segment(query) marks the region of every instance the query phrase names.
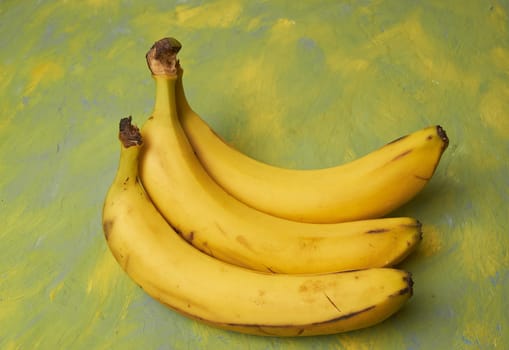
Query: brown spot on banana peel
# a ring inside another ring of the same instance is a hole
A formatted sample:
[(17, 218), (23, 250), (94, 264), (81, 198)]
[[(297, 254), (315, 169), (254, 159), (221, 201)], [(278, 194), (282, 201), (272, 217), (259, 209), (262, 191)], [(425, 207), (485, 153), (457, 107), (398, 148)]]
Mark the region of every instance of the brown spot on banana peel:
[[(259, 329), (258, 330), (260, 335), (261, 334), (262, 334), (266, 336), (279, 336), (281, 335), (277, 332), (271, 332), (264, 328), (268, 328), (265, 326), (257, 326), (253, 328)], [(292, 336), (298, 336), (302, 335), (305, 330), (305, 328), (296, 328), (296, 333)]]
[(122, 256), (120, 263), (123, 269), (124, 269), (127, 273), (130, 260), (130, 256), (129, 254), (125, 256)]
[(267, 336), (278, 336), (278, 334), (276, 333), (272, 333), (263, 328), (264, 326), (255, 325), (253, 328), (256, 328), (259, 332), (259, 333), (264, 335)]
[(264, 266), (267, 270), (268, 272), (272, 274), (276, 274), (277, 272), (268, 266), (264, 265)]
[(103, 230), (106, 241), (108, 241), (114, 225), (115, 221), (113, 220), (104, 220), (103, 223)]
[(418, 179), (426, 182), (430, 180), (431, 179), (430, 177), (426, 177), (418, 175), (414, 175), (414, 177)]
[(220, 232), (225, 236), (228, 236), (227, 232), (226, 232), (218, 222), (215, 222), (215, 225)]
[(247, 240), (243, 235), (237, 235), (235, 240), (247, 249), (251, 251), (252, 251), (252, 249)]
[[(191, 231), (187, 234), (186, 234), (180, 229), (171, 223), (167, 221), (168, 225), (173, 229), (173, 231), (183, 239), (189, 243), (192, 244), (196, 237), (195, 232), (196, 231)], [(201, 246), (193, 244), (194, 247), (204, 253), (211, 256), (214, 256), (209, 246), (208, 248), (208, 244), (205, 240), (204, 242), (202, 242)]]
[(387, 228), (380, 228), (376, 229), (371, 229), (365, 232), (368, 234), (375, 234), (388, 232), (391, 230)]
[(325, 291), (324, 294), (326, 298), (333, 307), (340, 313), (342, 312), (339, 308), (334, 302), (327, 294)]
[(215, 257), (215, 256), (210, 246), (209, 246), (207, 241), (203, 241), (202, 243), (202, 247), (200, 247), (196, 245), (194, 245), (196, 248), (204, 253), (213, 257)]
[(394, 157), (395, 158), (391, 159), (391, 162), (400, 159), (409, 154), (414, 150), (412, 149), (408, 149), (410, 150), (407, 150)]
[(173, 223), (168, 222), (169, 226), (180, 236), (182, 237), (182, 232), (179, 228), (172, 224)]

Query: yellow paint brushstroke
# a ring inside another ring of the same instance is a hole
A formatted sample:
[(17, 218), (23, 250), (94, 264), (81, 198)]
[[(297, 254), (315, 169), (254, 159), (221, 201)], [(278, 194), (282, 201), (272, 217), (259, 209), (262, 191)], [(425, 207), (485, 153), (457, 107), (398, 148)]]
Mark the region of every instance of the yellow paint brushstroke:
[(227, 0), (222, 0), (214, 2), (208, 3), (198, 6), (181, 5), (176, 7), (176, 14), (177, 24), (186, 28), (191, 28), (195, 29), (200, 28), (228, 28), (232, 26), (236, 23), (242, 12), (242, 6), (239, 1)]
[(493, 4), (491, 8), (491, 15), (495, 22), (497, 30), (502, 33), (506, 34), (507, 32), (507, 25), (509, 18), (508, 14), (505, 11), (503, 7), (498, 4)]
[(25, 88), (24, 93), (26, 95), (30, 95), (41, 84), (49, 82), (53, 82), (61, 79), (64, 75), (64, 69), (58, 64), (52, 61), (48, 61), (39, 63), (33, 68), (30, 75), (30, 79)]
[[(271, 70), (273, 68), (265, 67), (264, 59), (260, 56), (257, 57), (250, 57), (244, 60), (244, 64), (242, 64), (232, 77), (235, 82), (239, 85), (245, 85), (245, 88), (249, 88), (251, 90), (255, 89), (251, 83), (259, 83), (260, 79), (257, 78), (264, 76), (267, 69)], [(250, 93), (253, 91), (246, 91), (246, 93)]]
[(441, 234), (437, 228), (426, 224), (423, 228), (423, 239), (418, 249), (419, 254), (424, 257), (428, 257), (434, 255), (439, 252), (442, 248), (442, 243)]
[[(233, 134), (230, 141), (238, 147), (243, 148), (247, 145), (243, 144), (250, 138), (249, 135), (253, 135), (256, 139), (267, 137), (267, 126), (270, 126), (270, 139), (285, 140), (283, 121), (281, 117), (285, 113), (287, 106), (277, 98), (278, 94), (276, 85), (270, 78), (278, 75), (274, 72), (280, 64), (272, 62), (270, 65), (264, 55), (259, 55), (246, 58), (243, 64), (236, 69), (232, 75), (232, 84), (241, 97), (242, 104), (243, 118), (246, 123)], [(264, 159), (267, 161), (273, 161), (270, 159)]]
[(381, 53), (387, 53), (387, 47), (397, 44), (402, 45), (406, 45), (409, 41), (414, 42), (416, 47), (423, 51), (433, 51), (433, 45), (423, 30), (418, 13), (414, 12), (406, 17), (401, 22), (397, 23), (391, 27), (386, 28), (378, 34), (374, 35), (366, 45), (366, 48), (370, 49), (373, 55), (377, 56)]
[(64, 286), (65, 282), (63, 281), (59, 283), (49, 292), (49, 300), (53, 302), (58, 293), (61, 291)]
[(497, 80), (492, 82), (489, 90), (482, 94), (479, 107), (481, 120), (487, 126), (493, 129), (498, 133), (505, 137), (509, 137), (509, 86), (503, 81)]
[[(0, 95), (4, 97), (3, 106), (5, 109), (11, 101), (5, 99), (8, 90), (13, 80), (17, 70), (11, 69), (5, 65), (0, 65)], [(10, 112), (8, 115), (3, 115), (0, 119), (0, 132), (7, 128), (11, 123), (13, 116)]]
[[(383, 324), (381, 328), (377, 329), (377, 325), (369, 330), (372, 334), (373, 338), (377, 340), (375, 342), (386, 343), (390, 341), (392, 349), (401, 349), (406, 348), (405, 343), (403, 337), (403, 333), (390, 328), (383, 329)], [(339, 348), (345, 350), (366, 350), (376, 348), (375, 343), (369, 342), (364, 342), (359, 338), (358, 334), (353, 334), (346, 332), (348, 333), (343, 333), (338, 336), (338, 340), (340, 344)], [(390, 320), (386, 321), (390, 323)]]
[(367, 343), (365, 344), (359, 341), (357, 337), (350, 335), (346, 333), (341, 335), (340, 340), (340, 349), (349, 350), (367, 350), (371, 348), (371, 345)]
[(6, 91), (7, 88), (11, 83), (13, 79), (15, 72), (15, 70), (5, 65), (0, 65), (0, 91)]
[[(134, 32), (143, 33), (149, 38), (147, 43), (150, 43), (160, 39), (161, 37), (167, 35), (179, 38), (179, 32), (175, 29), (177, 22), (174, 9), (167, 11), (163, 11), (159, 9), (147, 8), (146, 10), (139, 13), (131, 20), (131, 24), (133, 27)], [(166, 33), (167, 29), (170, 32)]]
[(296, 29), (296, 21), (288, 18), (278, 18), (275, 22), (271, 27), (269, 31), (269, 36), (267, 45), (285, 45), (292, 44), (298, 37), (298, 33)]
[(273, 28), (275, 30), (277, 30), (279, 28), (287, 28), (291, 27), (296, 24), (296, 21), (288, 18), (278, 18)]
[[(23, 21), (23, 25), (31, 29), (31, 30), (35, 30), (40, 31), (39, 27), (43, 26), (47, 23), (51, 22), (51, 18), (58, 10), (62, 8), (62, 3), (59, 1), (53, 1), (46, 4), (37, 8), (36, 16), (34, 12), (30, 17), (30, 20)], [(35, 35), (32, 37), (36, 38), (39, 37)]]
[(344, 73), (358, 73), (367, 70), (370, 64), (368, 60), (358, 57), (352, 57), (342, 50), (337, 50), (328, 54), (326, 58), (326, 62), (328, 66), (333, 72)]
[(494, 65), (501, 70), (507, 74), (509, 74), (509, 49), (502, 47), (495, 47), (491, 52), (491, 59)]
[(112, 59), (118, 56), (123, 53), (123, 52), (128, 51), (133, 47), (135, 46), (135, 42), (132, 40), (121, 40), (123, 41), (119, 41), (112, 45), (111, 46), (106, 54), (107, 59)]
[(260, 17), (257, 17), (250, 19), (246, 27), (246, 30), (250, 32), (258, 29), (259, 28), (260, 28), (262, 22)]
[(7, 341), (3, 346), (5, 350), (20, 350), (24, 348), (24, 346), (14, 340), (7, 340)]
[(98, 9), (114, 5), (118, 5), (118, 3), (114, 1), (108, 0), (87, 0), (86, 3), (88, 5), (97, 9)]
[(94, 269), (91, 273), (88, 279), (86, 292), (89, 294), (93, 294), (102, 299), (108, 297), (121, 272), (117, 263), (111, 254), (109, 250), (105, 250), (97, 259), (97, 263)]
[(467, 341), (473, 344), (482, 344), (486, 347), (488, 344), (495, 345), (493, 342), (497, 337), (496, 333), (492, 329), (492, 325), (486, 325), (484, 321), (478, 321), (478, 317), (473, 317), (464, 325), (463, 336), (464, 341)]
[[(494, 225), (483, 225), (475, 226), (472, 224), (465, 224), (457, 228), (461, 230), (460, 248), (458, 252), (459, 263), (462, 269), (471, 281), (478, 283), (483, 283), (488, 278), (496, 275), (498, 271), (503, 271), (506, 266), (509, 266), (509, 255), (506, 254), (506, 247), (500, 244), (500, 233)], [(478, 221), (482, 223), (487, 222), (493, 222), (494, 218), (485, 218)], [(485, 195), (489, 198), (489, 194)]]
[(418, 12), (414, 12), (401, 22), (385, 30), (381, 33), (374, 36), (371, 40), (369, 44), (362, 49), (365, 57), (374, 60), (382, 56), (387, 56), (394, 52), (410, 52), (411, 54), (407, 59), (395, 56), (396, 63), (408, 67), (424, 80), (431, 82), (436, 85), (444, 83), (459, 85), (469, 94), (473, 94), (478, 91), (480, 84), (480, 75), (476, 72), (471, 72), (462, 68), (453, 60), (449, 58), (444, 54), (443, 43), (432, 37), (423, 27)]
[[(486, 290), (474, 297), (466, 299), (463, 303), (463, 314), (462, 325), (458, 325), (458, 331), (459, 335), (456, 348), (462, 348), (467, 344), (476, 347), (482, 344), (482, 348), (497, 348), (505, 345), (500, 343), (501, 337), (501, 329), (497, 329), (497, 323), (507, 311), (502, 308), (492, 301), (496, 296), (492, 294), (494, 290)], [(490, 314), (490, 318), (486, 319), (481, 316)]]

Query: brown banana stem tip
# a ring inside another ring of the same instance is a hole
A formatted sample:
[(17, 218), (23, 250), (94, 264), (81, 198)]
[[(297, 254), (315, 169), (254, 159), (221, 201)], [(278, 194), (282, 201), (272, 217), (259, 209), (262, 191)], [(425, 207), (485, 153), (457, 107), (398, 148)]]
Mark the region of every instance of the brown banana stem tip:
[(448, 137), (444, 129), (439, 125), (436, 126), (438, 136), (441, 138), (444, 143), (444, 147), (443, 148), (444, 150), (448, 147), (449, 141)]
[(139, 128), (135, 125), (131, 123), (133, 117), (129, 116), (121, 119), (119, 125), (119, 139), (124, 147), (128, 148), (132, 146), (140, 145), (143, 143), (141, 134)]
[(164, 38), (155, 42), (146, 55), (146, 60), (149, 68), (153, 75), (168, 75), (173, 76), (177, 75), (177, 67), (178, 65), (177, 54), (180, 50), (182, 46), (180, 42), (174, 38), (168, 37), (169, 38)]

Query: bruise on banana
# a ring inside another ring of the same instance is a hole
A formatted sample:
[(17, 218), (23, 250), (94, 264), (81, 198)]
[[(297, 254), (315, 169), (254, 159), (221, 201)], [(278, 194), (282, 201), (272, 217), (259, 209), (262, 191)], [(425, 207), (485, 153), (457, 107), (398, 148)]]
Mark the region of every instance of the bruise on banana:
[(110, 219), (108, 219), (103, 221), (103, 230), (106, 241), (110, 240), (109, 239), (110, 234), (114, 225), (115, 221)]
[(375, 234), (388, 232), (391, 230), (387, 228), (381, 228), (377, 229), (371, 229), (365, 232), (368, 234)]
[(214, 257), (214, 255), (211, 249), (208, 245), (207, 241), (203, 241), (200, 245), (202, 246), (193, 244), (193, 242), (197, 236), (195, 231), (193, 231), (185, 232), (171, 223), (167, 221), (168, 224), (175, 232), (177, 234), (183, 239), (194, 246), (195, 248), (204, 253), (213, 257)]
[(412, 149), (408, 149), (410, 150), (407, 150), (403, 152), (391, 159), (391, 162), (400, 159), (409, 154), (414, 150)]

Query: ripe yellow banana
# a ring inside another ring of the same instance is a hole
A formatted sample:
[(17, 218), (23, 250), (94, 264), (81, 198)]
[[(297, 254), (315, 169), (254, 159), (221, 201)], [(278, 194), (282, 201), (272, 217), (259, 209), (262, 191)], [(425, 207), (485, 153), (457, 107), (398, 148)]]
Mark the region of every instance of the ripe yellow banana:
[[(286, 220), (260, 212), (235, 199), (214, 182), (199, 162), (178, 120), (175, 101), (176, 59), (170, 44), (158, 42), (147, 54), (149, 65), (155, 72), (156, 94), (154, 111), (141, 129), (145, 142), (140, 159), (140, 176), (144, 187), (158, 210), (181, 236), (197, 248), (210, 255), (227, 262), (262, 271), (292, 273), (309, 273), (339, 271), (388, 266), (398, 263), (412, 251), (421, 239), (421, 224), (413, 218), (392, 218), (333, 224), (312, 224)], [(172, 59), (165, 57), (165, 46), (168, 52)]]
[(240, 152), (222, 140), (190, 106), (185, 96), (182, 80), (183, 70), (178, 66), (179, 76), (176, 87), (177, 111), (182, 125), (199, 159), (212, 178), (230, 194), (247, 204), (261, 211), (277, 216), (293, 220), (316, 223), (326, 223), (341, 222), (382, 217), (412, 199), (430, 180), (448, 143), (448, 139), (444, 130), (439, 126), (428, 127), (396, 140), (352, 162), (333, 167), (313, 170), (305, 170), (282, 168), (263, 163)]
[(242, 268), (222, 262), (202, 253), (185, 242), (167, 223), (150, 201), (138, 179), (138, 160), (141, 138), (137, 128), (131, 125), (130, 118), (121, 120), (121, 153), (118, 171), (105, 199), (103, 214), (103, 225), (105, 237), (112, 253), (125, 272), (152, 297), (174, 310), (186, 316), (217, 327), (240, 332), (262, 335), (289, 336), (303, 336), (336, 333), (367, 327), (379, 323), (400, 309), (412, 295), (412, 280), (407, 272), (395, 269), (385, 268), (317, 275), (282, 275), (262, 273)]

